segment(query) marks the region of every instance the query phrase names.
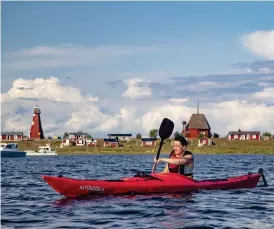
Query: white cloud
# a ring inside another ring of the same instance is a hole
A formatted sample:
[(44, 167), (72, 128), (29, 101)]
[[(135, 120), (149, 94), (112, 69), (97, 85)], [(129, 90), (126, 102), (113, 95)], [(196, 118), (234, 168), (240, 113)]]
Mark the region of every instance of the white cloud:
[[(23, 131), (21, 130), (27, 131), (23, 134), (25, 135), (28, 135), (28, 132), (30, 128), (30, 124), (28, 127), (27, 122), (22, 122), (22, 115), (18, 114), (12, 114), (14, 115), (10, 115), (6, 120), (5, 125), (0, 129), (4, 130), (17, 131)], [(27, 120), (30, 122), (31, 122), (31, 119)]]
[(122, 133), (122, 132), (131, 133), (135, 130), (141, 127), (140, 124), (140, 120), (136, 118), (136, 108), (132, 107), (122, 107), (117, 115), (109, 116), (107, 120), (97, 127), (95, 131), (99, 131), (103, 132), (106, 131)]
[(210, 116), (212, 116), (212, 120), (217, 131), (223, 133), (224, 131), (227, 132), (232, 130), (236, 130), (239, 128), (243, 130), (254, 130), (269, 131), (274, 132), (274, 106), (267, 106), (263, 103), (249, 103), (245, 101), (241, 101), (235, 100), (237, 101), (228, 101), (220, 103), (216, 105), (216, 109), (209, 113)]
[(98, 106), (90, 104), (86, 104), (82, 107), (78, 107), (78, 109), (72, 112), (70, 116), (68, 121), (66, 122), (66, 126), (74, 130), (85, 129), (91, 129), (97, 132), (104, 132), (111, 131), (114, 129), (119, 129), (119, 132), (124, 130), (129, 131), (134, 127), (136, 122), (135, 119), (135, 108), (122, 107), (120, 110), (120, 113), (111, 115), (104, 114), (99, 110)]
[(182, 129), (182, 121), (188, 121), (189, 118), (192, 113), (196, 112), (196, 108), (189, 107), (185, 106), (167, 104), (167, 105), (162, 106), (158, 107), (152, 107), (151, 110), (143, 115), (142, 118), (141, 124), (143, 129), (148, 133), (150, 129), (159, 128), (160, 124), (163, 119), (164, 118), (168, 118), (172, 120), (174, 122), (175, 126), (175, 130), (181, 131), (180, 130), (181, 127)]
[(241, 39), (243, 43), (244, 47), (248, 48), (249, 50), (257, 55), (265, 58), (270, 60), (274, 60), (274, 30), (270, 30), (272, 31), (258, 31), (244, 35)]
[(145, 46), (136, 47), (126, 46), (110, 46), (94, 47), (86, 46), (64, 45), (61, 46), (40, 46), (28, 49), (24, 49), (16, 52), (8, 53), (4, 53), (3, 64), (6, 67), (14, 69), (30, 69), (53, 68), (69, 67), (82, 66), (93, 66), (101, 64), (105, 64), (106, 61), (115, 61), (120, 58), (138, 54), (151, 52), (156, 48), (152, 46), (149, 47)]
[[(249, 130), (270, 131), (274, 133), (274, 106), (267, 106), (263, 103), (257, 104), (253, 103), (249, 103), (245, 101), (239, 101), (227, 101), (219, 103), (209, 104), (200, 109), (201, 113), (205, 114), (208, 120), (213, 132), (216, 132), (220, 134), (225, 135), (232, 130), (237, 130), (239, 127), (243, 130)], [(192, 107), (182, 106), (167, 105), (157, 108), (153, 109), (142, 117), (142, 126), (147, 132), (151, 129), (159, 126), (163, 118), (167, 117), (174, 121), (175, 125), (175, 130), (180, 131), (182, 130), (182, 121), (186, 121), (188, 122), (192, 113), (196, 113), (196, 108)]]
[(21, 98), (26, 99), (36, 99), (40, 100), (43, 99), (60, 102), (81, 102), (85, 101), (96, 102), (98, 99), (91, 96), (83, 97), (79, 89), (78, 88), (61, 86), (59, 78), (51, 77), (47, 79), (41, 78), (37, 78), (33, 80), (29, 80), (20, 78), (14, 81), (10, 90), (6, 93), (1, 94), (1, 99), (3, 102)]
[(107, 120), (94, 130), (96, 131), (100, 131), (104, 132), (107, 131), (111, 131), (113, 129), (117, 128), (119, 124), (119, 120), (114, 118), (110, 118), (112, 119)]
[(274, 87), (270, 87), (268, 88), (264, 88), (263, 91), (258, 92), (254, 93), (253, 97), (258, 99), (265, 100), (269, 100), (270, 102), (274, 102)]
[[(60, 103), (47, 100), (29, 100), (13, 99), (15, 100), (4, 101), (6, 102), (1, 101), (1, 131), (23, 131), (27, 136), (31, 126), (32, 120), (33, 108), (37, 105), (39, 105), (41, 112), (41, 119), (44, 132), (46, 136), (50, 135), (54, 135), (61, 134), (66, 129), (64, 121), (66, 119), (72, 108), (72, 104), (66, 103)], [(76, 105), (80, 103), (73, 104)], [(58, 130), (62, 130), (61, 132)]]
[(175, 103), (184, 103), (188, 101), (188, 99), (186, 98), (172, 98), (168, 101)]
[[(10, 99), (1, 100), (1, 118), (2, 130), (11, 131), (22, 131), (26, 134), (28, 134), (32, 118), (33, 107), (38, 105), (42, 111), (41, 115), (44, 132), (46, 136), (62, 135), (64, 132), (81, 130), (89, 133), (94, 137), (104, 137), (110, 132), (129, 133), (147, 135), (151, 129), (158, 128), (163, 118), (166, 117), (174, 121), (175, 125), (174, 131), (182, 131), (182, 121), (188, 121), (192, 113), (196, 113), (196, 102), (193, 106), (186, 103), (189, 100), (182, 98), (174, 98), (167, 101), (145, 101), (111, 100), (107, 103), (93, 103), (89, 101), (89, 97), (85, 97), (80, 94), (80, 90), (76, 88), (73, 89), (60, 86), (56, 78), (48, 79), (36, 79), (32, 81), (20, 80), (16, 81), (10, 91), (4, 95)], [(264, 105), (266, 99), (273, 103), (273, 88), (269, 87), (262, 91), (247, 95), (248, 101), (238, 100), (233, 101), (230, 97), (229, 101), (202, 103), (200, 108), (200, 112), (205, 114), (212, 128), (212, 131), (224, 135), (229, 131), (238, 129), (268, 131), (274, 133), (274, 105)], [(70, 98), (72, 94), (76, 99), (71, 100), (64, 97), (56, 99), (57, 95), (48, 95), (54, 92), (57, 88), (65, 93), (68, 89), (67, 97)], [(33, 96), (38, 100), (26, 100), (18, 98), (32, 98)], [(100, 108), (108, 108), (108, 113)], [(19, 94), (25, 90), (26, 94)], [(42, 95), (42, 91), (47, 92)], [(136, 81), (140, 83), (144, 81)]]
[(96, 126), (104, 122), (110, 118), (108, 115), (106, 115), (99, 111), (98, 107), (94, 105), (90, 104), (83, 104), (83, 106), (79, 107), (78, 105), (77, 109), (72, 112), (71, 113), (69, 118), (66, 123), (67, 127), (74, 129), (72, 130), (77, 130), (85, 128), (92, 126)]
[(124, 82), (127, 86), (128, 87), (126, 91), (123, 93), (123, 97), (129, 98), (132, 99), (140, 98), (145, 97), (150, 97), (152, 94), (152, 90), (147, 85), (143, 86), (140, 85), (140, 83), (147, 82), (141, 79), (135, 78), (133, 79), (129, 79), (124, 81)]
[(68, 46), (53, 47), (47, 46), (40, 46), (36, 47), (27, 49), (23, 49), (17, 52), (13, 53), (12, 52), (13, 56), (26, 57), (30, 57), (35, 56), (33, 57), (46, 56), (61, 56), (70, 54), (73, 52), (73, 48), (72, 48)]
[(202, 81), (204, 82), (199, 82), (195, 84), (189, 85), (185, 88), (190, 91), (203, 92), (210, 90), (208, 89), (221, 88), (225, 88), (230, 86), (227, 84), (221, 84), (217, 82), (207, 81)]

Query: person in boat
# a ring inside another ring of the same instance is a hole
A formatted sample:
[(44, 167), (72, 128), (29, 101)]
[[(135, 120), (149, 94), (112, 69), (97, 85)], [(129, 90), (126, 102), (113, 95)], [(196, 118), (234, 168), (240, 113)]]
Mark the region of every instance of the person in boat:
[(157, 161), (155, 156), (154, 161), (156, 163), (166, 162), (167, 164), (164, 170), (163, 169), (163, 173), (178, 173), (185, 176), (193, 178), (194, 158), (193, 154), (189, 151), (186, 150), (188, 143), (187, 139), (180, 135), (174, 138), (173, 145), (173, 149), (169, 156), (169, 158), (158, 158), (158, 160)]

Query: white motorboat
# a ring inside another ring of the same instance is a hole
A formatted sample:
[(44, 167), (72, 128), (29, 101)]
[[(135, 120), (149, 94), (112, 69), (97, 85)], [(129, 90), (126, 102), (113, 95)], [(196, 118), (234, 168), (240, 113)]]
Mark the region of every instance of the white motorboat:
[(27, 150), (26, 153), (27, 151), (27, 156), (50, 156), (59, 155), (55, 152), (57, 151), (52, 150), (50, 144), (46, 144), (45, 146), (40, 146), (38, 147), (38, 151), (31, 151)]

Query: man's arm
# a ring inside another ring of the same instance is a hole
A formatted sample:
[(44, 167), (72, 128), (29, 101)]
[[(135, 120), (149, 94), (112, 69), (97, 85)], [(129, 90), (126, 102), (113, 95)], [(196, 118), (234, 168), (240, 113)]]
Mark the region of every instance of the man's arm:
[(165, 162), (170, 164), (183, 165), (189, 164), (191, 161), (192, 163), (193, 157), (192, 155), (187, 155), (185, 156), (181, 159), (176, 159), (164, 158), (160, 158), (158, 159), (158, 163), (161, 162)]

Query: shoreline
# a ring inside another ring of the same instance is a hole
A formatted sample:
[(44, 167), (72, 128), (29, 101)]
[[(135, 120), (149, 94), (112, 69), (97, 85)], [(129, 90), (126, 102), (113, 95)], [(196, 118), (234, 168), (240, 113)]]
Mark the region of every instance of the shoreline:
[[(156, 155), (157, 152), (150, 152), (134, 151), (136, 152), (128, 151), (118, 152), (114, 150), (112, 151), (87, 152), (79, 151), (74, 151), (72, 152), (68, 151), (58, 152), (58, 150), (57, 149), (57, 154), (61, 156), (64, 155), (64, 156), (67, 155)], [(199, 155), (274, 155), (274, 151), (266, 152), (252, 151), (254, 152), (200, 152), (190, 151), (194, 154)], [(161, 152), (160, 155), (164, 155), (168, 156), (169, 154), (169, 152)]]
[[(57, 155), (91, 155), (118, 154), (122, 155), (123, 154), (127, 155), (134, 154), (157, 154), (159, 145), (159, 140), (157, 140), (157, 145), (153, 147), (144, 147), (140, 146), (140, 141), (136, 139), (133, 139), (129, 142), (123, 142), (123, 147), (116, 147), (112, 148), (108, 147), (103, 147), (103, 139), (98, 139), (98, 144), (96, 147), (80, 146), (73, 146), (61, 148), (60, 147), (61, 140), (56, 139), (52, 140), (44, 139), (45, 140), (25, 141), (2, 141), (5, 142), (9, 142), (18, 143), (19, 150), (32, 151), (37, 151), (38, 147), (50, 143), (52, 150), (56, 150)], [(217, 139), (212, 139), (214, 145), (198, 147), (198, 139), (191, 139), (191, 143), (186, 149), (190, 151), (195, 154), (232, 154), (236, 155), (241, 154), (257, 154), (274, 155), (274, 138), (267, 141), (261, 140), (229, 140), (222, 138)], [(172, 139), (167, 139), (162, 147), (161, 154), (168, 154), (173, 150), (171, 145)]]

